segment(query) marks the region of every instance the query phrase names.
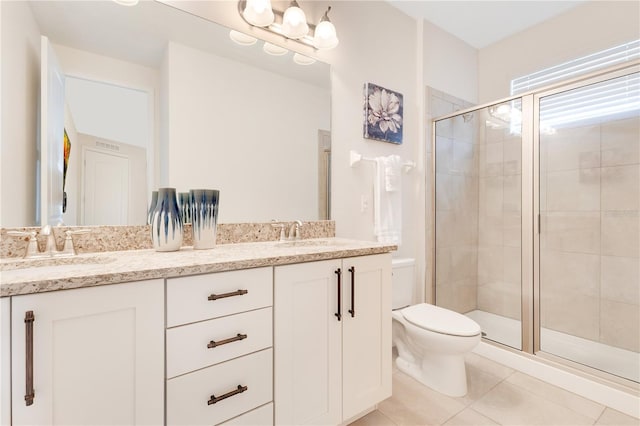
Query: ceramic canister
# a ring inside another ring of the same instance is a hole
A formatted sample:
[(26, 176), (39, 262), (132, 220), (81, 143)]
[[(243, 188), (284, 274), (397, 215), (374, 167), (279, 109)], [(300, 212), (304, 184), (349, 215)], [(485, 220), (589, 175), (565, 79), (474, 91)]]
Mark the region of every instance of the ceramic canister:
[(175, 188), (159, 188), (156, 206), (152, 214), (151, 223), (151, 232), (154, 249), (158, 251), (175, 251), (179, 250), (182, 244), (184, 231), (181, 213), (177, 201)]
[(198, 189), (190, 190), (190, 199), (191, 215), (193, 238), (193, 245), (194, 249), (209, 249), (215, 247), (219, 197), (219, 190)]

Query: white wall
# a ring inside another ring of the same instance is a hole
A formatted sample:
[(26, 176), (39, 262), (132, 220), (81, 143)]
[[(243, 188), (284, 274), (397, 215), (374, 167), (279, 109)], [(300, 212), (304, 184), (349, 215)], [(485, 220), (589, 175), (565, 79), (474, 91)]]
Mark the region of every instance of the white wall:
[(425, 84), (440, 91), (475, 104), (478, 100), (478, 50), (461, 40), (428, 21), (424, 21), (423, 28), (423, 47), (424, 51), (423, 76)]
[(640, 1), (589, 1), (541, 24), (537, 25), (479, 51), (479, 102), (484, 103), (510, 96), (510, 81), (515, 78), (601, 50), (640, 38)]
[[(1, 1), (0, 5), (2, 9), (0, 26), (1, 34), (1, 107), (5, 117), (2, 121), (0, 145), (1, 155), (0, 165), (1, 182), (0, 225), (4, 227), (22, 226), (35, 223), (36, 179), (36, 123), (40, 76), (40, 32), (26, 3)], [(23, 199), (27, 202), (16, 202)]]
[[(317, 217), (317, 160), (318, 129), (329, 130), (329, 91), (175, 43), (170, 43), (168, 48), (169, 112), (169, 185), (181, 192), (199, 188), (217, 189), (221, 191), (220, 222), (233, 222), (305, 219)], [(305, 109), (304, 116), (296, 112)], [(287, 165), (283, 167), (283, 158)]]

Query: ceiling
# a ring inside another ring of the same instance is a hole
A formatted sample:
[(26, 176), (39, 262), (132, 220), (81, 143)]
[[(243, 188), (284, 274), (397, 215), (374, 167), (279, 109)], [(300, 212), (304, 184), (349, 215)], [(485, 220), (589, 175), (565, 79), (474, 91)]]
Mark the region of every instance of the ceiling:
[(424, 1), (386, 0), (391, 4), (408, 15), (420, 19), (425, 19), (478, 49), (486, 47), (498, 41), (560, 14), (588, 0), (554, 1), (485, 1), (481, 0), (471, 1)]

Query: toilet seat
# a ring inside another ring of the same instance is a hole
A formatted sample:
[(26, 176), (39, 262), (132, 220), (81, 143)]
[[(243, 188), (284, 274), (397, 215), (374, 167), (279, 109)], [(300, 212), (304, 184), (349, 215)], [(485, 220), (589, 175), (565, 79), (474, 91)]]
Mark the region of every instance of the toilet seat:
[(463, 337), (480, 335), (481, 331), (480, 326), (474, 321), (462, 314), (430, 304), (423, 303), (414, 305), (401, 310), (401, 314), (408, 322), (417, 327), (437, 333)]

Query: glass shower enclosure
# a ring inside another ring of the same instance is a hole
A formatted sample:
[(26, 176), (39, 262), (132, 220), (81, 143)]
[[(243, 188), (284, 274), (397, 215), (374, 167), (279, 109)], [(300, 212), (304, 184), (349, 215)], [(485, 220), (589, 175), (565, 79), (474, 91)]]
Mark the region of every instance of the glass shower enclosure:
[(595, 74), (546, 89), (445, 116), (433, 122), (434, 248), (434, 300), (437, 305), (466, 314), (480, 324), (486, 340), (552, 359), (631, 382), (640, 381), (640, 65), (636, 64)]

